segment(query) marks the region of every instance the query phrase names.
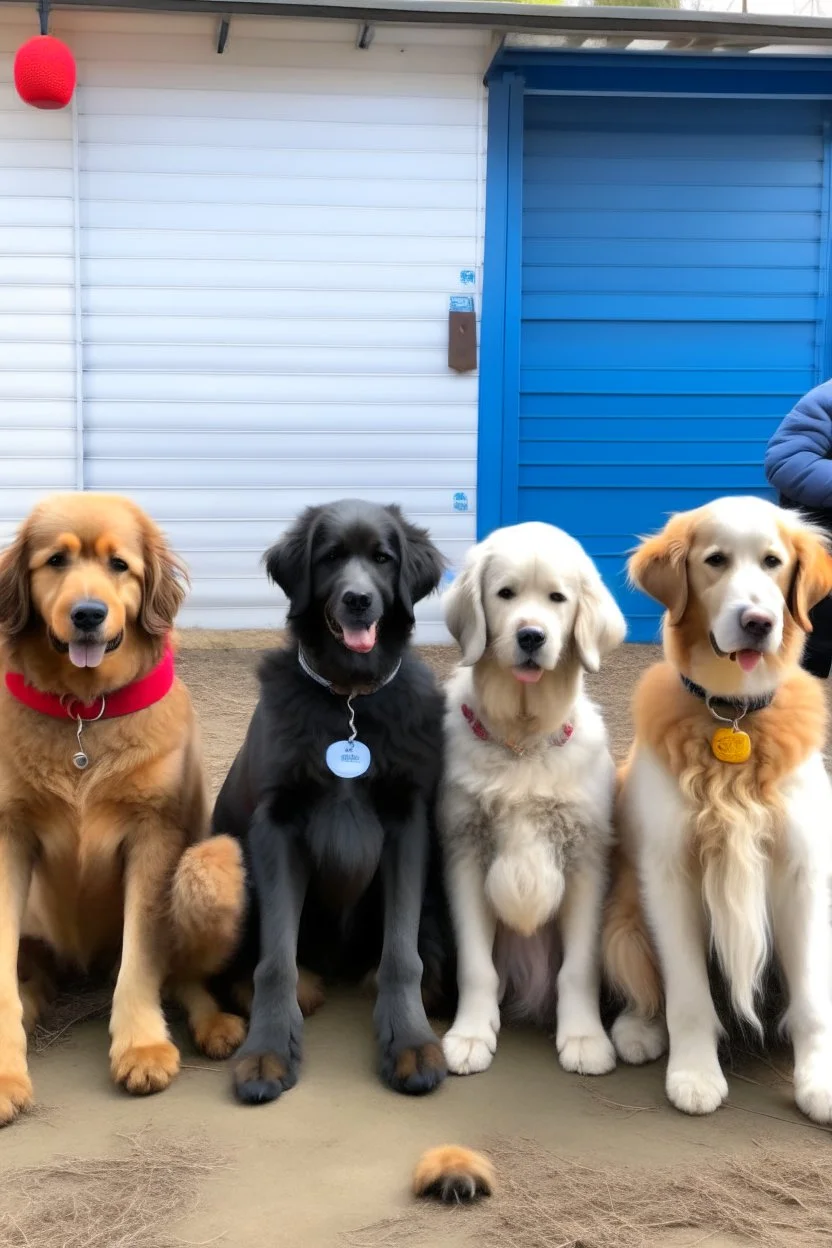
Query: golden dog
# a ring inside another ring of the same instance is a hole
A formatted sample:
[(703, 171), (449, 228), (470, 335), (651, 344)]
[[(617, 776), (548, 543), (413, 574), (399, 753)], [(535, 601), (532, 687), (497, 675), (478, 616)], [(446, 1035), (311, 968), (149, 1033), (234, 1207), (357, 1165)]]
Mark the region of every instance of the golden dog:
[(797, 516), (756, 498), (725, 498), (672, 518), (661, 533), (645, 541), (629, 562), (632, 580), (664, 606), (664, 660), (644, 673), (634, 696), (635, 743), (621, 775), (618, 814), (621, 842), (604, 932), (605, 972), (626, 1003), (611, 1032), (620, 1058), (634, 1064), (659, 1057), (669, 1045), (666, 1092), (675, 1107), (692, 1115), (713, 1112), (729, 1092), (717, 1053), (722, 1026), (710, 994), (707, 953), (715, 953), (736, 1015), (757, 1031), (766, 968), (775, 954), (785, 980), (789, 1003), (783, 1021), (795, 1049), (794, 1093), (797, 1106), (817, 1123), (832, 1124), (832, 1017), (829, 901), (832, 876), (832, 788), (823, 763), (827, 716), (823, 685), (798, 667), (813, 607), (832, 591), (832, 562), (823, 533)]
[(243, 873), (237, 844), (226, 837), (205, 841), (208, 813), (196, 719), (188, 692), (174, 675), (170, 633), (184, 594), (182, 569), (152, 522), (137, 506), (119, 497), (80, 493), (51, 498), (37, 506), (0, 560), (0, 639), (4, 679), (0, 691), (0, 1124), (8, 1123), (32, 1102), (25, 1041), (48, 994), (53, 968), (118, 968), (110, 1022), (112, 1078), (133, 1094), (165, 1089), (179, 1069), (179, 1052), (170, 1040), (160, 1000), (165, 982), (186, 1007), (196, 1043), (211, 1056), (228, 1056), (245, 1034), (241, 1020), (222, 1013), (200, 980), (219, 969), (233, 950), (243, 906)]

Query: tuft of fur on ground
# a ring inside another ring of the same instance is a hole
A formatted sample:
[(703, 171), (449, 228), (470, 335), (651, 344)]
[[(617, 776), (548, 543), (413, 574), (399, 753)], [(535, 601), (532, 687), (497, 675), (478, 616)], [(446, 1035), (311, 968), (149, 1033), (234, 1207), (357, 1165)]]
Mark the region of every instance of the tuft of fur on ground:
[[(811, 1137), (786, 1148), (761, 1142), (747, 1154), (688, 1167), (643, 1169), (581, 1161), (550, 1152), (531, 1139), (500, 1140), (485, 1150), (500, 1184), (495, 1199), (464, 1214), (472, 1245), (487, 1248), (647, 1248), (675, 1233), (686, 1233), (684, 1242), (701, 1243), (716, 1236), (732, 1237), (760, 1248), (799, 1248), (832, 1243), (832, 1155), (813, 1131)], [(356, 1248), (404, 1246), (414, 1241), (441, 1242), (442, 1226), (448, 1227), (449, 1210), (419, 1204), (410, 1215), (366, 1226), (345, 1236), (345, 1242)]]
[(446, 1204), (468, 1204), (484, 1196), (490, 1196), (495, 1188), (495, 1177), (494, 1168), (490, 1160), (482, 1154), (460, 1146), (444, 1145), (429, 1150), (419, 1159), (413, 1176), (412, 1187), (415, 1196), (434, 1198)]
[(117, 1155), (85, 1157), (57, 1156), (51, 1163), (7, 1170), (0, 1178), (0, 1248), (180, 1248), (183, 1242), (171, 1229), (197, 1205), (200, 1185), (224, 1160), (208, 1145), (194, 1138), (180, 1141), (147, 1132), (135, 1135), (119, 1137), (121, 1146)]

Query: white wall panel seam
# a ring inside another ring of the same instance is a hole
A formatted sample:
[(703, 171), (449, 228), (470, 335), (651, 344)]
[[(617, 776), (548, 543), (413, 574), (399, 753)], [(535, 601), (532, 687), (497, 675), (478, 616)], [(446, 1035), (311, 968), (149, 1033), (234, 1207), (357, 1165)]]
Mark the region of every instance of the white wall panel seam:
[(0, 539), (5, 545), (31, 505), (48, 490), (73, 488), (75, 481), (75, 438), (74, 379), (77, 360), (74, 346), (72, 151), (69, 111), (52, 114), (26, 107), (18, 98), (12, 82), (13, 53), (22, 41), (38, 31), (37, 16), (33, 6), (22, 21), (18, 12), (16, 24), (0, 23), (0, 44), (5, 54), (0, 59), (0, 282), (0, 515), (3, 527)]
[(84, 367), (83, 342), (83, 307), (81, 257), (81, 207), (78, 99), (77, 92), (73, 94), (71, 109), (72, 139), (73, 236), (74, 332), (75, 362), (75, 415), (76, 419), (75, 434), (76, 438), (75, 455), (75, 485), (77, 490), (83, 490), (85, 486)]

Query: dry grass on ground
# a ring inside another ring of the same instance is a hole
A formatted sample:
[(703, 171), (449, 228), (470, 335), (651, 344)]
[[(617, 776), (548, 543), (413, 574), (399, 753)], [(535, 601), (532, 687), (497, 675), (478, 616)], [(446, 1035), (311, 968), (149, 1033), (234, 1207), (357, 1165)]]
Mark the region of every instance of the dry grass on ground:
[(346, 1248), (405, 1248), (417, 1238), (419, 1243), (441, 1244), (443, 1229), (463, 1218), (469, 1221), (462, 1239), (478, 1248), (646, 1248), (671, 1241), (692, 1248), (723, 1237), (758, 1248), (807, 1248), (832, 1242), (832, 1155), (815, 1140), (775, 1146), (761, 1143), (749, 1157), (729, 1157), (681, 1170), (678, 1166), (640, 1170), (621, 1165), (601, 1166), (550, 1152), (532, 1139), (500, 1140), (484, 1150), (495, 1165), (498, 1183), (492, 1198), (464, 1211), (422, 1204), (403, 1215), (380, 1220), (344, 1236)]
[(182, 1240), (172, 1234), (171, 1228), (195, 1207), (201, 1182), (223, 1162), (212, 1146), (192, 1139), (179, 1141), (155, 1134), (143, 1133), (122, 1139), (115, 1155), (85, 1157), (59, 1156), (47, 1164), (7, 1170), (0, 1184), (0, 1248), (181, 1248)]

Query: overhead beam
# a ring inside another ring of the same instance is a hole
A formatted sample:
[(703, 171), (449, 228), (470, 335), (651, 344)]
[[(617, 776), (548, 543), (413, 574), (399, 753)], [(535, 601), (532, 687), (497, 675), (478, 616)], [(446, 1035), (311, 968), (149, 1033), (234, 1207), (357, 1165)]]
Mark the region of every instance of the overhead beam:
[[(223, 15), (238, 14), (328, 19), (373, 23), (473, 26), (504, 32), (530, 32), (581, 35), (586, 38), (608, 35), (616, 37), (676, 39), (686, 35), (698, 41), (703, 36), (751, 41), (762, 47), (774, 43), (832, 45), (832, 27), (826, 19), (657, 9), (635, 9), (506, 3), (486, 0), (52, 0), (53, 9), (113, 9)], [(0, 0), (2, 4), (16, 3), (20, 0)]]

